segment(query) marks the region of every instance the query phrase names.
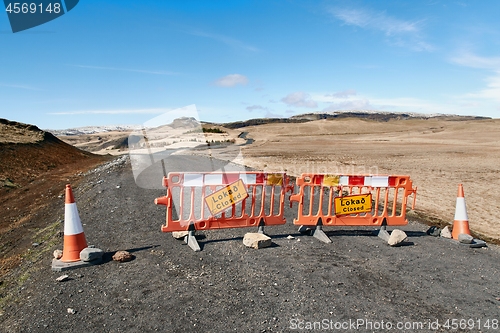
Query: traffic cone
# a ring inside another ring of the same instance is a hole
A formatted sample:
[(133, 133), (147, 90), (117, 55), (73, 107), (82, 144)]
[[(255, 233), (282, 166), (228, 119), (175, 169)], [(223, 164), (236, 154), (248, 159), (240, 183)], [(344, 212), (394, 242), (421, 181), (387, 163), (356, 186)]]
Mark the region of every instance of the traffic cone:
[(456, 207), (454, 220), (453, 224), (452, 235), (453, 239), (457, 240), (460, 233), (461, 234), (466, 234), (471, 235), (470, 231), (466, 206), (464, 194), (463, 185), (459, 183), (458, 193), (456, 203)]
[(66, 185), (65, 204), (65, 215), (64, 236), (63, 255), (60, 260), (63, 262), (71, 262), (80, 261), (80, 252), (87, 247), (87, 243), (73, 194), (70, 184)]

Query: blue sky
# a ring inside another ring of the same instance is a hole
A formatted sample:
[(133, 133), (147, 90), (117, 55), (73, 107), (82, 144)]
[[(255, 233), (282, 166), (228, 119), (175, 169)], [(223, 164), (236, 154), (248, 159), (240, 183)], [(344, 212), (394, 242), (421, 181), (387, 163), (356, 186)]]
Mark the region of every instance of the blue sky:
[(12, 33), (6, 13), (0, 13), (0, 117), (36, 125), (45, 129), (59, 129), (91, 125), (140, 124), (164, 112), (195, 103), (201, 120), (223, 122), (262, 117), (285, 117), (308, 112), (344, 110), (372, 110), (429, 113), (446, 113), (500, 117), (500, 1), (297, 1), (108, 1), (82, 0), (72, 11), (46, 24), (18, 33)]

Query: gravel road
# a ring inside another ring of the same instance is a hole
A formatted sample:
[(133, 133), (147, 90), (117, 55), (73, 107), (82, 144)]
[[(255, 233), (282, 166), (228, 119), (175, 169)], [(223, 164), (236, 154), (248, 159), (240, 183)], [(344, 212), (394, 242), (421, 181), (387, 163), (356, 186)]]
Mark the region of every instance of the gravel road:
[[(450, 332), (454, 323), (468, 331), (499, 332), (500, 300), (499, 248), (490, 244), (489, 248), (473, 249), (455, 242), (425, 235), (427, 226), (413, 222), (403, 228), (410, 238), (407, 246), (389, 247), (368, 228), (324, 228), (334, 243), (326, 245), (309, 236), (298, 234), (292, 223), (296, 207), (286, 210), (287, 225), (266, 228), (266, 233), (273, 237), (273, 247), (257, 250), (243, 247), (242, 238), (249, 229), (217, 230), (197, 233), (202, 252), (194, 252), (184, 243), (159, 230), (165, 219), (165, 207), (153, 205), (154, 199), (164, 194), (162, 190), (137, 187), (128, 159), (91, 173), (73, 190), (88, 243), (106, 251), (104, 262), (100, 265), (59, 273), (51, 271), (51, 252), (62, 247), (62, 237), (57, 245), (46, 249), (40, 260), (22, 264), (23, 282), (12, 291), (14, 297), (0, 317), (2, 332), (275, 332), (324, 330), (328, 331), (379, 332), (391, 329), (396, 332)], [(116, 250), (127, 250), (136, 257), (132, 262), (120, 263), (110, 260)], [(60, 203), (51, 218), (54, 222), (61, 220), (64, 213), (64, 199), (55, 199)], [(70, 275), (67, 281), (57, 283), (56, 278), (64, 273)], [(437, 322), (444, 324), (448, 321), (450, 327), (436, 327)]]

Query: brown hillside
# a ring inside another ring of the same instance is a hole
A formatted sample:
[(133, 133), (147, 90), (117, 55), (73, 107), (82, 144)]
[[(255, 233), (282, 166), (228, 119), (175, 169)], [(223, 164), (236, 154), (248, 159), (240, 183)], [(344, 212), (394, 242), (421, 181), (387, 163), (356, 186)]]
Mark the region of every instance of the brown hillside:
[[(78, 149), (61, 141), (51, 134), (41, 130), (34, 126), (0, 119), (0, 205), (2, 213), (0, 217), (0, 277), (21, 260), (19, 255), (32, 245), (31, 236), (54, 221), (48, 221), (43, 218), (44, 214), (49, 208), (51, 199), (56, 198), (63, 194), (66, 182), (70, 182), (74, 185), (78, 184), (79, 174), (108, 159), (108, 157), (98, 156)], [(63, 200), (61, 199), (61, 213), (64, 212)]]

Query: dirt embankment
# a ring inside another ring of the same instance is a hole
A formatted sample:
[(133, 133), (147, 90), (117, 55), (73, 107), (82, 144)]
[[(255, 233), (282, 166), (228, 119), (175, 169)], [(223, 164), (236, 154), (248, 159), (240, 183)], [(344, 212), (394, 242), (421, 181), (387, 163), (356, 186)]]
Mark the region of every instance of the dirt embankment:
[(22, 260), (21, 256), (32, 244), (32, 236), (54, 221), (44, 220), (44, 215), (63, 193), (65, 183), (77, 183), (82, 174), (96, 165), (110, 159), (105, 156), (98, 156), (91, 153), (82, 151), (61, 141), (50, 133), (40, 130), (36, 126), (0, 119), (0, 204), (2, 211), (0, 218), (0, 277)]

